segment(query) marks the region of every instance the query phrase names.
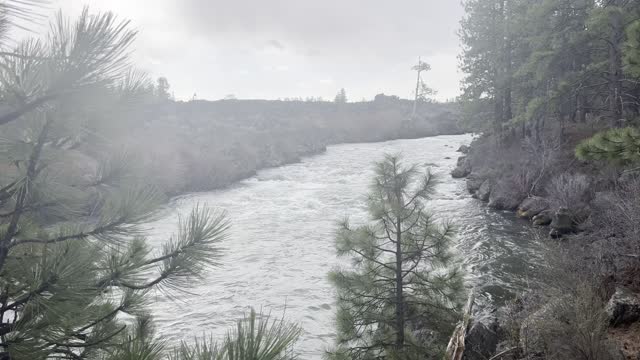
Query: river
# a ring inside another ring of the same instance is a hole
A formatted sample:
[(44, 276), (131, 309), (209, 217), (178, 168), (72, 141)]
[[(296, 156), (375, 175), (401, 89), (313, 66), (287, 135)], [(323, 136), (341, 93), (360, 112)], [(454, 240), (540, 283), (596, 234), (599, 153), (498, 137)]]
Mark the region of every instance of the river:
[(476, 288), (481, 306), (487, 307), (501, 303), (528, 284), (538, 258), (538, 247), (528, 224), (506, 213), (491, 211), (484, 204), (468, 196), (464, 181), (452, 179), (449, 175), (458, 157), (457, 148), (472, 141), (468, 134), (374, 143), (346, 144), (330, 146), (325, 153), (307, 158), (298, 163), (261, 171), (255, 176), (218, 191), (191, 194), (174, 199), (166, 208), (161, 219), (150, 224), (148, 234), (152, 243), (158, 244), (174, 231), (180, 214), (186, 214), (198, 203), (225, 210), (232, 223), (230, 237), (222, 244), (225, 248), (220, 267), (209, 272), (204, 282), (198, 283), (186, 293), (176, 294), (170, 299), (158, 292), (153, 307), (153, 313), (161, 333), (172, 343), (204, 335), (220, 338), (249, 307), (255, 307), (300, 324), (305, 332), (296, 347), (301, 359), (320, 359), (324, 350), (332, 345), (334, 330), (334, 292), (327, 279), (327, 272), (345, 262), (336, 258), (333, 237), (337, 221), (349, 215), (354, 224), (366, 221), (364, 200), (372, 175), (372, 163), (381, 159), (385, 153), (401, 153), (406, 163), (427, 164), (442, 180), (428, 206), (438, 217), (453, 220), (458, 230), (456, 247), (466, 270), (469, 286)]

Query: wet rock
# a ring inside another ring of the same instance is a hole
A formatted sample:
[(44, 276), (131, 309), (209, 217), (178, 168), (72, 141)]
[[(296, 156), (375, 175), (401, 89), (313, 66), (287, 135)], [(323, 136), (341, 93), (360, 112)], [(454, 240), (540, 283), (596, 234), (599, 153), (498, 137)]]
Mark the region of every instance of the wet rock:
[(462, 145), (458, 148), (457, 152), (460, 152), (464, 154), (468, 154), (470, 147), (466, 145)]
[(469, 159), (465, 156), (458, 158), (457, 166), (452, 172), (451, 174), (453, 178), (463, 178), (469, 175), (470, 174), (472, 169)]
[(494, 209), (499, 210), (516, 210), (525, 196), (516, 190), (513, 185), (508, 182), (502, 181), (493, 186), (489, 198), (489, 206)]
[(486, 178), (477, 173), (472, 172), (472, 173), (467, 176), (466, 185), (469, 192), (473, 194), (474, 193), (479, 189)]
[(446, 159), (447, 159), (447, 160), (452, 158), (450, 157), (446, 156), (448, 157), (443, 158)]
[(534, 225), (539, 226), (548, 226), (552, 221), (553, 215), (553, 211), (551, 210), (545, 210), (540, 213), (532, 218), (532, 221)]
[(482, 184), (478, 190), (476, 192), (477, 198), (482, 201), (489, 201), (490, 196), (493, 185), (493, 181), (490, 179), (486, 179)]
[(617, 287), (615, 293), (608, 302), (605, 309), (610, 323), (613, 326), (625, 325), (640, 320), (640, 298), (637, 293), (633, 292), (627, 288), (623, 287)]
[(518, 217), (531, 219), (549, 208), (549, 204), (547, 200), (543, 198), (534, 196), (526, 198), (519, 206), (517, 213)]
[(484, 360), (489, 358), (494, 355), (500, 340), (499, 333), (499, 327), (496, 321), (489, 324), (485, 324), (480, 321), (475, 321), (471, 324), (465, 339), (465, 348), (463, 358), (465, 360)]
[(557, 238), (561, 237), (566, 234), (572, 233), (574, 230), (574, 223), (571, 214), (567, 208), (559, 208), (554, 214), (550, 226), (551, 230), (549, 235), (553, 238)]

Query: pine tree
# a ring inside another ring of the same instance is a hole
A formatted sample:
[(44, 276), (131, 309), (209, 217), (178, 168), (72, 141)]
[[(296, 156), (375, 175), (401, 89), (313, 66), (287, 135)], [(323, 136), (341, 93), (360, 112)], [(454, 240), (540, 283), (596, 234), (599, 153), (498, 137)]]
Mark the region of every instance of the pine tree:
[(427, 86), (427, 85), (423, 80), (421, 76), (422, 73), (431, 70), (431, 67), (428, 63), (424, 62), (419, 58), (417, 64), (411, 68), (417, 72), (417, 77), (415, 91), (415, 96), (411, 118), (415, 117), (416, 114), (418, 101), (427, 102), (429, 101), (429, 97), (435, 94), (435, 91)]
[[(154, 250), (142, 236), (144, 224), (156, 218), (156, 209), (165, 199), (159, 192), (134, 175), (134, 165), (129, 157), (113, 155), (93, 167), (91, 158), (82, 153), (87, 141), (101, 135), (86, 132), (86, 124), (134, 114), (139, 111), (137, 99), (148, 95), (149, 83), (129, 69), (127, 54), (135, 35), (126, 21), (118, 21), (112, 13), (90, 15), (86, 7), (73, 25), (59, 13), (45, 41), (28, 40), (11, 49), (3, 49), (0, 58), (0, 134), (0, 323), (0, 358), (6, 360), (83, 359), (98, 360), (165, 360), (169, 350), (154, 334), (153, 323), (149, 315), (150, 291), (166, 294), (187, 289), (209, 269), (216, 268), (221, 254), (220, 243), (226, 236), (229, 225), (224, 215), (200, 204), (187, 216), (181, 219), (176, 233)], [(281, 322), (270, 322), (252, 312), (223, 343), (215, 359), (242, 359), (245, 353), (258, 360), (289, 359), (287, 352), (299, 333), (297, 326)], [(30, 1), (17, 1), (10, 7), (0, 6), (0, 31), (5, 31), (11, 16), (29, 16), (23, 7)], [(212, 359), (184, 344), (175, 359)], [(215, 342), (207, 341), (204, 346), (214, 348)]]
[(626, 128), (612, 129), (597, 134), (593, 137), (579, 144), (576, 149), (576, 155), (579, 159), (587, 161), (605, 161), (624, 165), (640, 162), (640, 132), (637, 128), (631, 127)]
[(627, 42), (625, 45), (624, 59), (627, 67), (627, 71), (633, 76), (640, 77), (640, 20), (633, 22), (628, 28), (627, 31)]
[[(148, 290), (155, 289), (170, 291), (184, 289), (206, 269), (216, 266), (219, 255), (219, 242), (224, 238), (228, 224), (224, 217), (202, 206), (196, 207), (159, 251), (153, 251), (141, 235), (141, 225), (153, 219), (155, 209), (163, 199), (159, 192), (131, 178), (124, 158), (112, 159), (92, 170), (72, 162), (88, 161), (74, 148), (81, 145), (83, 124), (108, 100), (112, 115), (128, 110), (115, 100), (135, 94), (141, 84), (128, 82), (126, 54), (135, 34), (110, 13), (90, 15), (86, 8), (73, 26), (59, 14), (45, 43), (27, 39), (1, 58), (0, 80), (3, 100), (11, 109), (3, 114), (0, 162), (2, 166), (0, 211), (0, 330), (2, 337), (2, 357), (13, 360), (61, 357), (84, 359), (103, 358), (138, 334), (145, 333), (148, 316), (145, 307)], [(129, 326), (121, 320), (121, 313), (133, 316), (138, 326)]]
[(346, 92), (344, 88), (341, 88), (341, 89), (336, 96), (334, 100), (335, 103), (346, 103), (347, 101), (347, 97)]
[[(451, 266), (453, 259), (450, 248), (453, 231), (451, 225), (437, 226), (433, 217), (427, 213), (423, 203), (434, 191), (435, 179), (428, 171), (417, 181), (420, 174), (418, 167), (404, 167), (397, 156), (386, 156), (384, 160), (376, 164), (375, 176), (368, 199), (368, 208), (372, 223), (352, 229), (347, 219), (341, 226), (336, 241), (338, 255), (351, 257), (353, 269), (332, 271), (330, 278), (337, 290), (338, 300), (337, 328), (338, 334), (337, 349), (333, 355), (335, 359), (409, 359), (440, 358), (458, 316), (463, 288), (461, 273), (457, 268)], [(413, 331), (419, 328), (431, 334), (425, 338), (417, 337)]]
[(160, 77), (157, 79), (156, 92), (156, 96), (159, 100), (164, 101), (165, 101), (169, 100), (171, 96), (169, 92), (170, 86), (168, 81), (166, 77)]
[(199, 340), (193, 345), (183, 342), (181, 346), (172, 353), (168, 360), (292, 360), (297, 357), (291, 353), (291, 346), (301, 334), (301, 330), (298, 326), (286, 323), (280, 320), (272, 319), (270, 315), (258, 314), (252, 309), (244, 319), (238, 321), (235, 330), (228, 333), (220, 344), (212, 339)]
[(501, 135), (513, 134), (518, 127), (523, 137), (532, 135), (539, 142), (549, 125), (560, 129), (561, 135), (567, 122), (585, 122), (590, 118), (604, 118), (617, 125), (640, 115), (640, 106), (637, 101), (640, 91), (634, 70), (635, 52), (634, 40), (640, 8), (638, 1), (618, 0), (605, 1), (585, 0), (547, 0), (537, 1), (509, 0), (464, 0), (466, 14), (461, 24), (460, 37), (464, 50), (460, 58), (461, 69), (464, 73), (462, 103), (466, 122), (475, 130), (488, 131)]

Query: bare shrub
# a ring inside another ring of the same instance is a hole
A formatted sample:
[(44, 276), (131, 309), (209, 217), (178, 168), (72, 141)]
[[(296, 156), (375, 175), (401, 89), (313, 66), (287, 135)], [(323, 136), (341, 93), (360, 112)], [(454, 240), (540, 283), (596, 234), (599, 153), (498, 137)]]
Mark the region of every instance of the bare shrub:
[(521, 169), (519, 176), (519, 180), (524, 192), (530, 195), (536, 194), (542, 184), (551, 171), (551, 169), (557, 161), (559, 157), (561, 146), (561, 140), (556, 136), (551, 137), (544, 137), (536, 141), (530, 137), (525, 139), (522, 146), (526, 156), (524, 165)]
[(640, 265), (638, 261), (640, 257), (640, 178), (634, 176), (619, 184), (615, 190), (597, 194), (592, 204), (594, 209), (591, 218), (594, 242), (592, 246), (603, 258), (607, 259), (613, 272), (617, 273), (617, 282), (640, 291)]
[(619, 359), (614, 346), (607, 338), (607, 319), (602, 299), (589, 283), (581, 283), (576, 287), (574, 296), (569, 296), (560, 300), (553, 310), (550, 321), (544, 322), (541, 329), (547, 350), (547, 359), (554, 360), (576, 359), (591, 360), (600, 360)]
[(546, 192), (551, 203), (556, 207), (563, 207), (572, 210), (576, 210), (586, 205), (592, 197), (591, 182), (587, 176), (582, 174), (574, 174), (564, 173), (554, 179), (546, 186)]
[(539, 298), (531, 297), (535, 302), (527, 312), (528, 316), (522, 323), (520, 334), (520, 343), (527, 354), (544, 354), (544, 358), (553, 360), (568, 359), (601, 360), (618, 359), (615, 347), (609, 340), (607, 335), (608, 323), (604, 307), (609, 295), (606, 284), (607, 280), (603, 273), (603, 265), (593, 253), (591, 248), (580, 242), (549, 245), (544, 254), (546, 267), (541, 276), (542, 284)]

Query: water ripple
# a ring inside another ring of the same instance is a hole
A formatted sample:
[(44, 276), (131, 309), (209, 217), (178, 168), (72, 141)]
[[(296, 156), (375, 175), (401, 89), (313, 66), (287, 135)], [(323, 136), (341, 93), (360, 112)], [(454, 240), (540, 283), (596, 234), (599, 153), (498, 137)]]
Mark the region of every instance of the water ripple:
[(220, 267), (207, 274), (205, 280), (190, 290), (191, 294), (177, 294), (175, 299), (168, 299), (158, 293), (153, 310), (158, 327), (172, 344), (208, 333), (220, 338), (250, 306), (265, 310), (299, 323), (305, 330), (297, 349), (303, 359), (320, 359), (324, 350), (332, 345), (334, 334), (334, 292), (327, 279), (327, 271), (345, 262), (335, 257), (333, 237), (337, 221), (349, 214), (354, 224), (366, 220), (364, 199), (372, 174), (372, 163), (387, 153), (402, 153), (407, 162), (429, 164), (433, 172), (443, 180), (429, 205), (439, 217), (453, 220), (458, 229), (457, 251), (467, 270), (469, 283), (481, 289), (481, 301), (485, 303), (501, 302), (526, 285), (529, 276), (535, 269), (535, 243), (532, 236), (527, 236), (528, 226), (504, 214), (488, 211), (485, 206), (467, 195), (463, 181), (453, 180), (448, 176), (459, 154), (454, 151), (459, 145), (470, 141), (470, 136), (463, 135), (363, 144), (348, 144), (329, 147), (325, 154), (307, 158), (299, 163), (261, 171), (255, 177), (240, 182), (226, 189), (183, 196), (173, 200), (163, 211), (161, 219), (149, 225), (149, 238), (157, 246), (176, 228), (178, 215), (187, 213), (197, 202), (226, 210), (233, 225), (229, 239), (223, 245), (226, 250)]

